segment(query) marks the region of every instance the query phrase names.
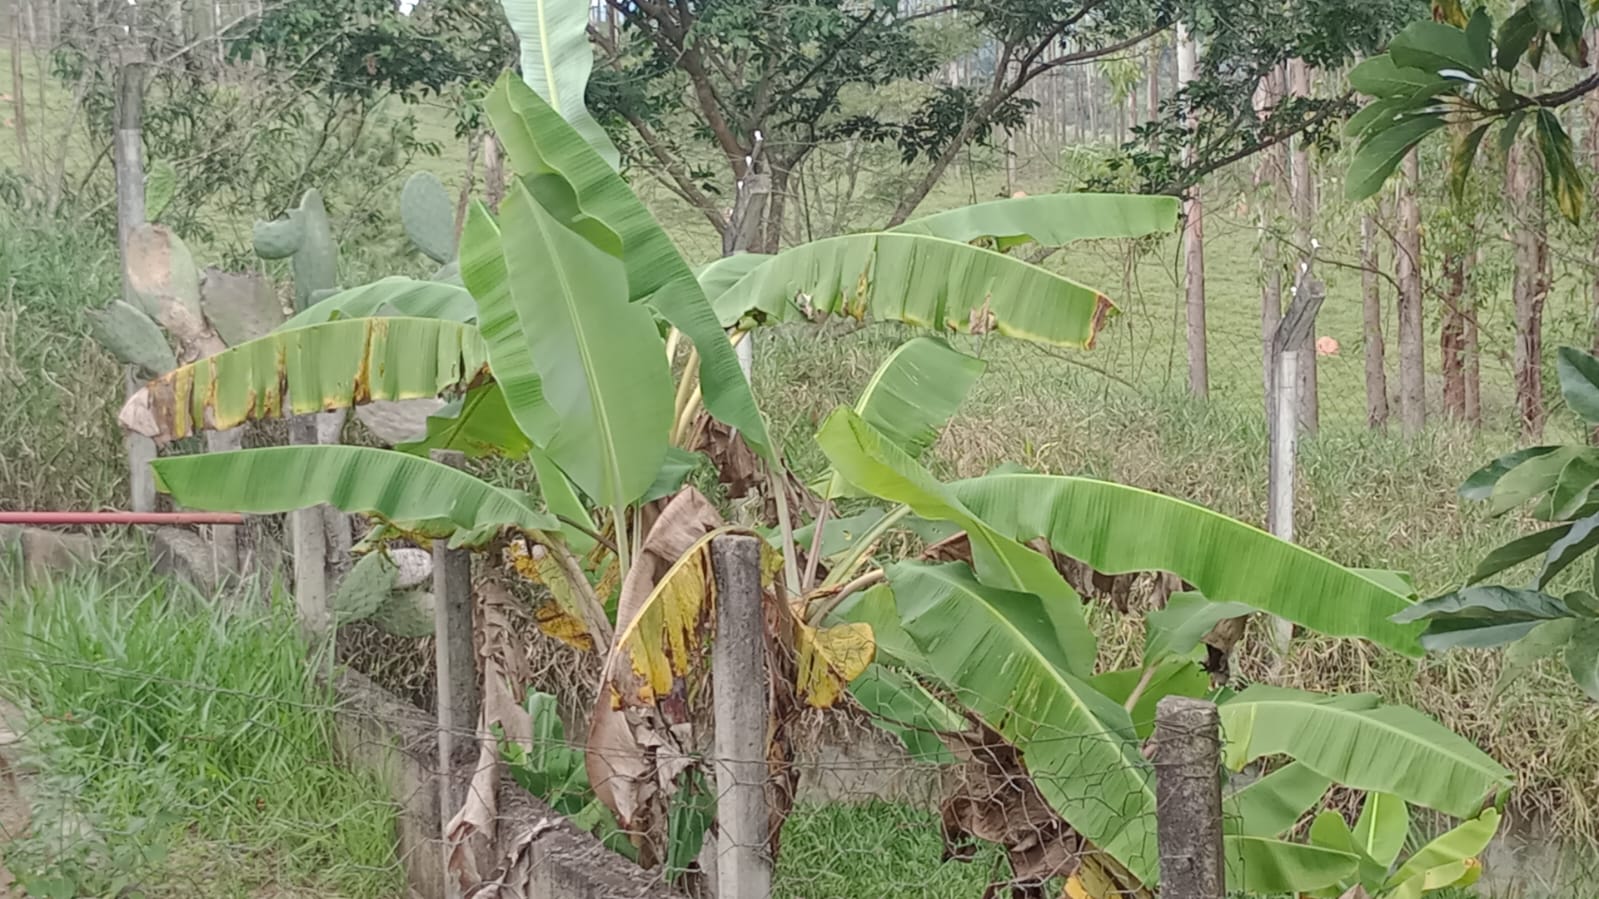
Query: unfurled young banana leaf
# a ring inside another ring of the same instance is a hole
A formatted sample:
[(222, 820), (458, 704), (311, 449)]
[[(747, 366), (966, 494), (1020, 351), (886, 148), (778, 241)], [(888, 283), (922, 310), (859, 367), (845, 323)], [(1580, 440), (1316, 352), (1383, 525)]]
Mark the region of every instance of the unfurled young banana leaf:
[(619, 154), (614, 144), (585, 106), (585, 93), (593, 63), (593, 53), (588, 38), (590, 11), (585, 4), (559, 0), (501, 0), (508, 22), (520, 42), (520, 67), (523, 80), (556, 111), (594, 150), (613, 170), (619, 166)]
[(346, 408), (379, 400), (401, 400), (434, 397), (455, 387), (487, 379), (488, 356), (475, 326), (435, 319), (388, 317), (338, 320), (267, 335), (174, 370), (153, 381), (129, 398), (118, 417), (124, 427), (164, 443), (205, 430), (225, 430), (251, 421)]
[(485, 100), (491, 119), (515, 171), (527, 177), (554, 172), (571, 185), (582, 213), (598, 221), (620, 238), (631, 301), (645, 303), (691, 341), (699, 355), (699, 379), (706, 409), (717, 419), (736, 429), (757, 453), (776, 463), (772, 443), (736, 356), (693, 273), (673, 243), (628, 185), (574, 129), (536, 92), (510, 75), (502, 77)]

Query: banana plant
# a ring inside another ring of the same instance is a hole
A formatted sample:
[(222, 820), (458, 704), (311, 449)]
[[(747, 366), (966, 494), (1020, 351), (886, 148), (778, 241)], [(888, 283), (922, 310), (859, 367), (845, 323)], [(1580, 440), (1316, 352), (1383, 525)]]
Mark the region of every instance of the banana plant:
[[(1458, 490), (1463, 499), (1488, 503), (1490, 514), (1501, 515), (1531, 504), (1531, 518), (1549, 526), (1506, 543), (1486, 555), (1461, 589), (1420, 603), (1395, 615), (1397, 622), (1425, 624), (1420, 640), (1428, 650), (1508, 646), (1506, 678), (1543, 658), (1561, 655), (1575, 683), (1591, 698), (1599, 702), (1599, 597), (1599, 566), (1592, 567), (1593, 575), (1575, 584), (1559, 576), (1599, 546), (1599, 451), (1585, 444), (1532, 446), (1502, 456), (1470, 475)], [(1579, 348), (1561, 347), (1557, 359), (1559, 382), (1566, 404), (1589, 428), (1599, 426), (1599, 357)], [(1540, 560), (1536, 572), (1525, 585), (1484, 583), (1532, 560)]]

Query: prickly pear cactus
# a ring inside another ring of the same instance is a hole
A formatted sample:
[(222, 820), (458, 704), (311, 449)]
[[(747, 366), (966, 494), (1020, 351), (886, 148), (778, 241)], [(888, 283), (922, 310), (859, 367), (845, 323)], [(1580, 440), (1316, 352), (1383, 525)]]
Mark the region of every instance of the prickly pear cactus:
[(234, 274), (210, 266), (204, 270), (200, 297), (202, 310), (216, 331), (230, 347), (267, 335), (285, 320), (283, 305), (269, 280), (258, 274)]
[(295, 284), (295, 312), (301, 311), (313, 303), (315, 294), (336, 289), (338, 278), (338, 249), (320, 191), (311, 188), (303, 197), (299, 207), (288, 212), (285, 218), (270, 222), (256, 222), (252, 234), (256, 254), (267, 259), (290, 258)]
[(368, 621), (397, 637), (418, 637), (430, 635), (433, 629), (432, 595), (424, 588), (431, 576), (431, 556), (427, 551), (414, 548), (392, 548), (386, 551), (374, 551), (362, 556), (341, 581), (330, 600), (335, 625), (341, 625), (356, 621)]
[(177, 366), (176, 358), (162, 331), (150, 317), (139, 309), (119, 299), (102, 309), (88, 313), (90, 331), (97, 342), (121, 362), (135, 367), (143, 378), (155, 378), (172, 370)]
[(171, 331), (175, 322), (186, 320), (197, 322), (203, 318), (200, 301), (200, 273), (186, 244), (166, 226), (146, 224), (134, 229), (129, 236), (126, 250), (128, 282), (141, 309), (151, 318)]
[(428, 172), (417, 172), (409, 178), (403, 188), (400, 200), (401, 216), (406, 234), (419, 251), (441, 265), (446, 265), (453, 261), (457, 254), (454, 226), (454, 211), (448, 191), (436, 176)]

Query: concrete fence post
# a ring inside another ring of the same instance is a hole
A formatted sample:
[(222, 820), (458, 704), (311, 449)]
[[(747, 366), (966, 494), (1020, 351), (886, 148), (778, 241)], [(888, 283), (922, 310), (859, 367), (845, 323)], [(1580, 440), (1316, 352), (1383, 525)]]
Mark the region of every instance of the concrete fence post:
[(1226, 894), (1220, 768), (1221, 749), (1219, 715), (1214, 703), (1173, 695), (1159, 701), (1153, 738), (1153, 759), (1156, 775), (1156, 810), (1162, 899), (1224, 899)]
[(711, 549), (716, 588), (716, 635), (712, 650), (715, 767), (718, 804), (717, 896), (721, 899), (768, 899), (771, 893), (772, 861), (769, 851), (770, 819), (766, 804), (768, 704), (768, 673), (765, 662), (765, 617), (760, 580), (760, 541), (753, 536), (727, 535), (713, 539)]

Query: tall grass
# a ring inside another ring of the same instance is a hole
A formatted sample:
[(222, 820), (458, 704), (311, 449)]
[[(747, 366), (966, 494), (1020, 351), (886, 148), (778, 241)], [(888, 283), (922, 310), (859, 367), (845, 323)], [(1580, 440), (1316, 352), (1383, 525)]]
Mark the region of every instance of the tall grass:
[(24, 748), (36, 768), (34, 833), (4, 850), (12, 872), (57, 890), (69, 884), (73, 895), (93, 895), (124, 880), (148, 895), (255, 896), (264, 886), (352, 897), (394, 896), (401, 876), (394, 855), (394, 810), (378, 782), (340, 767), (331, 743), (333, 696), (306, 673), (306, 649), (296, 634), (291, 610), (255, 598), (228, 610), (185, 589), (117, 565), (102, 572), (0, 596), (0, 692), (25, 710)]

